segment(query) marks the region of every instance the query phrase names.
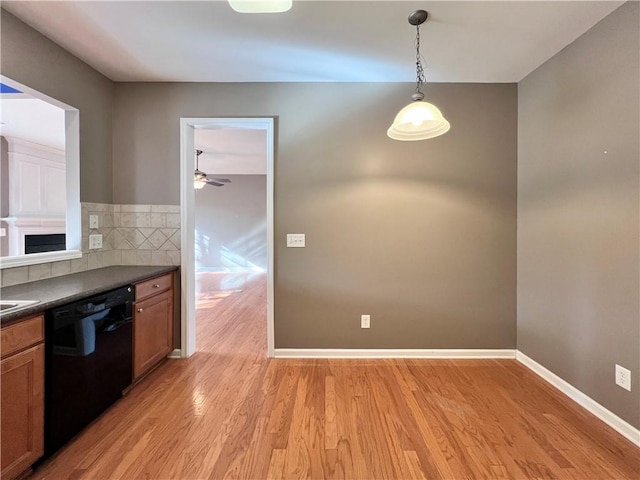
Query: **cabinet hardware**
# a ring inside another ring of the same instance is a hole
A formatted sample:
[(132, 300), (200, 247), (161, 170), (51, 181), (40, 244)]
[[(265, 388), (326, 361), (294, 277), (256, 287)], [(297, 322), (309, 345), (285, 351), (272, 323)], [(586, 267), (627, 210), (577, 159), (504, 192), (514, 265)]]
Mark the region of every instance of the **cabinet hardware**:
[(138, 308), (135, 310), (139, 313), (143, 312), (143, 309), (142, 308)]
[(153, 286), (154, 288), (158, 288), (161, 286), (158, 284), (154, 284)]

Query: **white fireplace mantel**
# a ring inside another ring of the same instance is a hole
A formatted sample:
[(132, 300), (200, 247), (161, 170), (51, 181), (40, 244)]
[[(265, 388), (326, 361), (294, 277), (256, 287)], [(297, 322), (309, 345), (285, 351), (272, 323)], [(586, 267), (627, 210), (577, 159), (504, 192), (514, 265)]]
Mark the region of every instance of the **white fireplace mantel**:
[(25, 236), (30, 235), (61, 234), (66, 234), (65, 221), (65, 217), (28, 217), (9, 217), (1, 218), (7, 225), (8, 255), (12, 256), (25, 255)]

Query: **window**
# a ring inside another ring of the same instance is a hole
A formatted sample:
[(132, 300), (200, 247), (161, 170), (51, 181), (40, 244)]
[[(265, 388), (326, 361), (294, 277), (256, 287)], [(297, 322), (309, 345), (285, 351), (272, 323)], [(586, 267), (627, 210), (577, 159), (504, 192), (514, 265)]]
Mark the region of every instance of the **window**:
[(0, 268), (4, 268), (50, 262), (81, 257), (81, 228), (79, 186), (79, 114), (78, 110), (8, 78), (0, 75), (0, 151), (2, 161), (0, 171)]

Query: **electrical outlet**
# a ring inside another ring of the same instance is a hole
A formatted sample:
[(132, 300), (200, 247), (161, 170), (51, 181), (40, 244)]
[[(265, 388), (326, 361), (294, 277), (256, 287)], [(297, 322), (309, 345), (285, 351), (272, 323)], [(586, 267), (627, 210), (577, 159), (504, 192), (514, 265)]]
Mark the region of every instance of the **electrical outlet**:
[(93, 235), (89, 235), (89, 249), (98, 249), (102, 248), (103, 242), (102, 234), (91, 234)]
[(287, 234), (287, 247), (302, 248), (306, 247), (305, 242), (305, 234)]
[(361, 315), (361, 328), (364, 329), (369, 329), (370, 327), (370, 315), (366, 314), (365, 315)]
[(95, 229), (99, 228), (99, 224), (98, 215), (89, 215), (89, 225), (90, 229)]
[(631, 391), (631, 371), (617, 364), (615, 366), (615, 380), (617, 385), (627, 390), (627, 391)]

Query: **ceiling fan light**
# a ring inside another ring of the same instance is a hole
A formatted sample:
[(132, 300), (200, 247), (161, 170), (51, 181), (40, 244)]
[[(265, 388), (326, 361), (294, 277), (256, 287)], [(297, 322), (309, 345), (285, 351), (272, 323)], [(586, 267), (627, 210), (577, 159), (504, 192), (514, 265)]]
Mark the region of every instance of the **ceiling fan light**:
[(388, 137), (396, 140), (407, 141), (423, 140), (433, 138), (441, 135), (449, 131), (450, 125), (436, 106), (430, 103), (423, 101), (414, 101), (409, 104), (400, 110), (387, 132)]
[(229, 5), (237, 12), (242, 13), (279, 13), (287, 11), (292, 8), (292, 0), (228, 0)]
[(201, 189), (206, 185), (207, 181), (207, 179), (206, 174), (198, 170), (196, 170), (194, 176), (194, 188), (197, 189)]

